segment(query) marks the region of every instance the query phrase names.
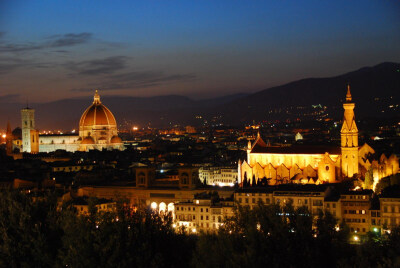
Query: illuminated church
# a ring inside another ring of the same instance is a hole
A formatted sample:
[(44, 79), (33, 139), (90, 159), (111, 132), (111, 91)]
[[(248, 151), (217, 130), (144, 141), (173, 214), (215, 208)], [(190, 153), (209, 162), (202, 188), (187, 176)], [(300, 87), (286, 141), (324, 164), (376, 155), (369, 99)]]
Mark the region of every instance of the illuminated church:
[(367, 144), (359, 147), (358, 142), (358, 129), (356, 125), (354, 110), (355, 105), (352, 101), (350, 88), (348, 85), (346, 97), (346, 101), (343, 105), (344, 111), (343, 124), (341, 130), (341, 147), (314, 146), (296, 145), (285, 147), (280, 147), (267, 145), (259, 135), (253, 144), (249, 143), (247, 151), (247, 161), (238, 163), (238, 181), (239, 185), (245, 184), (250, 185), (266, 178), (269, 185), (274, 185), (288, 183), (316, 184), (325, 183), (335, 183), (354, 176), (359, 176), (364, 173), (372, 167), (373, 172), (374, 186), (383, 177), (395, 174), (399, 171), (399, 160), (394, 154), (388, 158), (382, 155), (380, 160), (371, 162), (367, 159), (369, 155), (375, 153), (373, 149)]
[(58, 150), (64, 150), (72, 152), (79, 151), (87, 151), (95, 149), (100, 150), (104, 149), (109, 150), (115, 149), (120, 150), (124, 149), (122, 141), (118, 134), (117, 124), (114, 116), (110, 110), (100, 102), (100, 96), (96, 89), (93, 102), (84, 112), (81, 117), (79, 124), (79, 134), (59, 134), (51, 135), (43, 134), (39, 135), (39, 131), (35, 128), (34, 109), (26, 108), (21, 110), (22, 126), (22, 151), (30, 153), (47, 152), (52, 152)]

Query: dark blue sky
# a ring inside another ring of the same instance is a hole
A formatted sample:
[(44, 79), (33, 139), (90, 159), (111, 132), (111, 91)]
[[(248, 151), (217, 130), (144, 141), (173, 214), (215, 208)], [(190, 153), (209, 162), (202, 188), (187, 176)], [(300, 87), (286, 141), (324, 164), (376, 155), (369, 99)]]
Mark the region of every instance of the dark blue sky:
[(400, 62), (400, 0), (328, 1), (287, 1), (283, 0), (267, 1), (180, 1), (54, 0), (1, 0), (0, 5), (0, 99), (40, 102), (72, 97), (91, 95), (94, 88), (100, 88), (102, 95), (118, 95), (147, 96), (177, 94), (197, 98), (212, 97), (241, 92), (253, 92), (301, 78), (338, 75), (364, 66), (370, 66), (386, 61)]

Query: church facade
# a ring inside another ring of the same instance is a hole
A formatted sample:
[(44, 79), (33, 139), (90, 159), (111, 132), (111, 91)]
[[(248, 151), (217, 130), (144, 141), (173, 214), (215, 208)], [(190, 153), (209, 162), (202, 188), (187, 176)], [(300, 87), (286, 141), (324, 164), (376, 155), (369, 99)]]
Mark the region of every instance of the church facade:
[(96, 89), (93, 102), (83, 113), (79, 122), (79, 134), (57, 134), (55, 135), (39, 134), (39, 132), (35, 127), (34, 109), (26, 108), (21, 110), (22, 126), (22, 152), (34, 153), (43, 152), (52, 152), (58, 150), (65, 150), (70, 152), (81, 151), (87, 151), (95, 149), (100, 150), (106, 149), (109, 150), (113, 149), (122, 150), (124, 149), (122, 141), (118, 134), (117, 124), (114, 116), (110, 110), (100, 102), (100, 96)]
[[(239, 185), (251, 185), (265, 179), (267, 180), (269, 185), (273, 185), (289, 183), (315, 184), (340, 182), (344, 179), (362, 175), (362, 171), (373, 169), (374, 186), (381, 177), (396, 174), (399, 170), (399, 159), (394, 155), (390, 156), (388, 160), (383, 154), (383, 160), (370, 163), (366, 156), (376, 152), (368, 145), (359, 147), (358, 142), (358, 129), (356, 125), (354, 110), (355, 106), (351, 95), (350, 88), (348, 85), (345, 104), (343, 103), (344, 112), (343, 123), (341, 130), (341, 146), (336, 147), (295, 145), (286, 147), (278, 147), (267, 145), (259, 135), (253, 144), (249, 143), (247, 151), (247, 160), (238, 163), (238, 181)], [(387, 168), (390, 164), (391, 169)]]

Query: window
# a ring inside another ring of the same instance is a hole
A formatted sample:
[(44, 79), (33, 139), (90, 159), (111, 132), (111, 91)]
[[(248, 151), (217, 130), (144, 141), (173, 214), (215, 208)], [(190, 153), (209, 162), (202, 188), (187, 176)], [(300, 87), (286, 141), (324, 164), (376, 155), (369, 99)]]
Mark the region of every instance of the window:
[(322, 200), (313, 200), (313, 206), (322, 206)]
[(249, 203), (249, 199), (247, 198), (245, 198), (245, 203)]
[(334, 202), (332, 205), (332, 208), (336, 208), (336, 204)]
[(208, 208), (206, 208), (206, 212), (208, 212)]
[(193, 216), (193, 220), (195, 220), (196, 219), (194, 214)]
[(239, 200), (239, 203), (242, 203), (242, 198), (237, 199)]
[(209, 216), (206, 216), (206, 220), (209, 220)]
[(329, 166), (326, 166), (326, 171), (329, 171)]
[(203, 212), (203, 208), (199, 209), (202, 211), (200, 212)]
[(203, 217), (202, 214), (200, 219), (203, 220)]

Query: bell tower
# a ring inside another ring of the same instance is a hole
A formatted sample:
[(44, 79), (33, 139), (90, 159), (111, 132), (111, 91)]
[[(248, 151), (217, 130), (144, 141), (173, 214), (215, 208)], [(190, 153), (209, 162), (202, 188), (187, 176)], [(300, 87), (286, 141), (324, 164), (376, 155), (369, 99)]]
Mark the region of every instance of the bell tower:
[(355, 105), (352, 101), (352, 98), (350, 90), (350, 86), (348, 84), (347, 88), (346, 101), (347, 102), (343, 103), (344, 113), (343, 124), (341, 130), (341, 142), (342, 164), (342, 177), (352, 177), (353, 175), (358, 173), (358, 129), (356, 125), (354, 111)]
[(22, 150), (23, 152), (32, 153), (38, 153), (39, 151), (39, 134), (38, 132), (35, 128), (35, 118), (34, 116), (35, 110), (28, 107), (25, 108), (21, 110), (22, 128)]

